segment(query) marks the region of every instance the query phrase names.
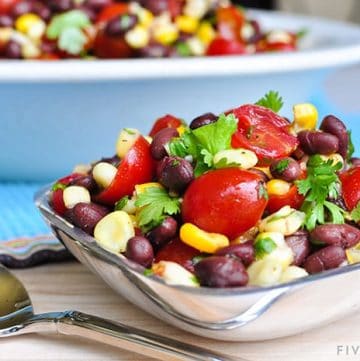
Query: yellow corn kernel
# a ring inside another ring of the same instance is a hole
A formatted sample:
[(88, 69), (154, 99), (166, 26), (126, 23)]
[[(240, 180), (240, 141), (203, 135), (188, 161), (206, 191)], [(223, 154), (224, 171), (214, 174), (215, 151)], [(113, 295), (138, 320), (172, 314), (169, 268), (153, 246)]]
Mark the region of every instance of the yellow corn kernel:
[(147, 183), (139, 184), (135, 186), (135, 190), (137, 195), (144, 193), (145, 190), (149, 188), (158, 188), (163, 189), (163, 187), (160, 183), (154, 182), (149, 182)]
[(229, 245), (229, 239), (225, 236), (221, 234), (205, 232), (196, 226), (190, 223), (185, 223), (180, 229), (180, 239), (185, 243), (190, 246), (203, 252), (210, 253), (215, 253), (219, 249), (225, 247)]
[(267, 190), (269, 195), (277, 195), (279, 196), (284, 195), (288, 193), (291, 187), (291, 184), (283, 180), (277, 179), (271, 179), (267, 184)]
[(189, 34), (195, 33), (199, 25), (199, 23), (198, 19), (190, 16), (185, 15), (181, 15), (176, 17), (175, 22), (179, 30), (186, 33), (191, 33)]
[(129, 128), (124, 128), (120, 133), (117, 140), (116, 145), (116, 152), (117, 154), (121, 159), (124, 158), (132, 146), (133, 146), (140, 135), (140, 133), (137, 129)]
[(42, 24), (43, 20), (37, 15), (32, 13), (27, 13), (18, 17), (15, 23), (15, 29), (23, 33), (28, 34), (32, 27), (34, 26), (38, 26), (38, 24)]
[(92, 174), (94, 179), (98, 186), (102, 187), (103, 188), (107, 188), (113, 181), (117, 173), (117, 168), (111, 164), (110, 163), (102, 162), (98, 162), (94, 167), (92, 171)]
[(197, 37), (206, 45), (210, 44), (212, 40), (216, 37), (216, 33), (214, 29), (210, 23), (206, 21), (202, 22), (201, 22), (197, 32)]
[(41, 55), (40, 48), (33, 43), (33, 42), (29, 40), (21, 45), (21, 51), (23, 58), (28, 59), (32, 59), (36, 58)]
[(308, 276), (308, 274), (306, 270), (300, 267), (295, 266), (291, 266), (287, 268), (286, 268), (284, 272), (282, 274), (280, 278), (280, 283), (284, 283), (293, 281), (300, 278)]
[(317, 124), (318, 118), (318, 112), (315, 106), (309, 103), (305, 103), (303, 104), (298, 104), (293, 107), (294, 119), (292, 127), (295, 132), (299, 132), (303, 130), (310, 130), (315, 129)]
[(135, 234), (133, 223), (131, 218), (126, 212), (122, 211), (114, 211), (103, 218), (98, 222), (94, 230), (94, 237), (98, 244), (103, 248), (109, 251), (117, 254), (126, 250), (127, 243), (129, 239), (133, 237)]
[(195, 55), (196, 56), (201, 56), (205, 54), (206, 48), (205, 46), (198, 37), (194, 36), (188, 39), (187, 39), (186, 43), (188, 46), (190, 50), (191, 54)]
[(186, 130), (186, 127), (183, 125), (181, 125), (175, 129), (178, 131), (179, 135), (179, 136), (183, 135)]
[(155, 40), (161, 44), (164, 45), (168, 45), (174, 42), (178, 39), (179, 34), (178, 30), (176, 26), (170, 23), (168, 24), (164, 24), (154, 29), (154, 33), (153, 35)]
[(63, 200), (66, 208), (70, 209), (74, 207), (76, 204), (81, 203), (90, 203), (91, 199), (89, 191), (85, 188), (81, 186), (69, 186), (64, 189), (63, 194)]
[(144, 8), (141, 7), (138, 12), (137, 14), (139, 21), (140, 25), (141, 25), (147, 28), (151, 25), (154, 19), (154, 17), (152, 13), (148, 10)]
[(125, 35), (125, 39), (128, 44), (132, 47), (138, 49), (138, 48), (142, 48), (148, 45), (150, 39), (150, 35), (149, 34), (148, 29), (141, 25), (137, 25), (132, 29), (128, 31)]
[(4, 44), (11, 40), (12, 35), (14, 31), (13, 30), (12, 28), (8, 27), (3, 27), (1, 28), (0, 29), (0, 43), (4, 43)]

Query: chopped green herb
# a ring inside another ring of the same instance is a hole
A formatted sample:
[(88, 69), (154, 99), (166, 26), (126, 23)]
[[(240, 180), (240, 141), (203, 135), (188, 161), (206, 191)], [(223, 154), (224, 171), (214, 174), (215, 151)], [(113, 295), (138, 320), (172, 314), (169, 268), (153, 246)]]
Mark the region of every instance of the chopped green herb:
[(136, 133), (137, 132), (133, 129), (129, 128), (124, 128), (124, 132), (125, 131), (130, 135), (135, 135)]
[(68, 186), (62, 183), (58, 182), (56, 183), (52, 186), (52, 190), (53, 192), (60, 189), (63, 190)]
[(176, 46), (177, 53), (181, 56), (188, 56), (192, 55), (191, 49), (190, 48), (188, 44), (184, 42), (179, 42)]
[(355, 222), (360, 222), (360, 202), (359, 202), (356, 207), (352, 210), (351, 215), (351, 219)]
[(277, 247), (276, 243), (270, 238), (264, 238), (256, 241), (254, 244), (255, 253), (256, 259), (261, 259), (275, 250)]
[(151, 269), (146, 269), (143, 271), (143, 275), (148, 277), (154, 275), (154, 271)]
[(298, 31), (297, 31), (296, 35), (297, 39), (301, 39), (305, 37), (309, 32), (309, 29), (307, 28), (303, 28), (301, 29)]
[(270, 109), (277, 113), (278, 112), (280, 111), (284, 103), (282, 98), (277, 91), (269, 91), (266, 95), (254, 104), (259, 105)]
[(269, 197), (266, 187), (261, 183), (259, 187), (259, 192), (258, 190), (259, 198), (264, 198), (266, 200), (270, 199), (269, 198)]
[(351, 159), (355, 151), (355, 147), (352, 139), (352, 133), (349, 129), (348, 133), (349, 137), (349, 142), (347, 156), (347, 161), (349, 162)]
[(290, 162), (290, 160), (288, 159), (283, 159), (281, 160), (276, 164), (275, 169), (279, 174), (282, 174), (287, 168)]
[(327, 220), (325, 211), (327, 211), (331, 222), (336, 224), (340, 224), (344, 223), (344, 211), (339, 207), (327, 200), (330, 199), (335, 199), (339, 197), (340, 182), (337, 173), (344, 166), (340, 163), (335, 163), (331, 160), (324, 161), (319, 155), (315, 155), (309, 158), (307, 166), (308, 175), (306, 179), (298, 181), (296, 183), (299, 193), (305, 196), (305, 200), (302, 209), (306, 213), (305, 225), (308, 230), (313, 230), (317, 224), (324, 224)]
[(124, 197), (119, 200), (119, 201), (115, 203), (115, 210), (118, 211), (122, 210), (127, 204), (129, 202), (129, 198), (128, 196), (124, 196)]
[(165, 189), (154, 187), (147, 188), (140, 194), (135, 202), (135, 206), (140, 208), (140, 209), (137, 215), (137, 220), (140, 227), (145, 232), (149, 230), (162, 223), (166, 215), (172, 215), (180, 213), (180, 199), (176, 197), (171, 197)]

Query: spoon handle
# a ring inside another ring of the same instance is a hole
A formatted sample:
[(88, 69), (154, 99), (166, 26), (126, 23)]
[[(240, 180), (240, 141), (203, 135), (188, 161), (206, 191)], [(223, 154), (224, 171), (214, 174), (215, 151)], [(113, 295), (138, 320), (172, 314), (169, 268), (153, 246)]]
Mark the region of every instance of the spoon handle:
[[(118, 347), (153, 358), (171, 361), (247, 361), (243, 358), (228, 356), (208, 351), (208, 350), (138, 329), (90, 315), (75, 311), (69, 311), (62, 313), (52, 313), (40, 315), (35, 315), (30, 322), (33, 326), (37, 325), (36, 330), (41, 331), (41, 323), (47, 330), (54, 330), (65, 335), (79, 336), (99, 342)], [(53, 325), (49, 328), (44, 325), (50, 326), (49, 323)]]

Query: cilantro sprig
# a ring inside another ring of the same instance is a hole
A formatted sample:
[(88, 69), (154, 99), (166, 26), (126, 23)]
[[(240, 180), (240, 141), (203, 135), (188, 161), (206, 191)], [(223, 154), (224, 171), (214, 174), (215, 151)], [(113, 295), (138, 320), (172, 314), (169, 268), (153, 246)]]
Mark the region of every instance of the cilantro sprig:
[(254, 104), (259, 105), (270, 109), (277, 113), (280, 111), (283, 106), (284, 103), (282, 98), (277, 91), (273, 91), (271, 90), (263, 97)]
[(190, 156), (191, 158), (196, 164), (194, 171), (196, 177), (210, 169), (215, 167), (213, 160), (213, 158), (218, 151), (226, 150), (231, 148), (231, 140), (232, 136), (236, 131), (238, 121), (234, 114), (231, 113), (227, 115), (221, 114), (216, 122), (208, 124), (193, 130), (189, 129), (180, 137), (173, 140), (169, 143), (169, 151), (170, 155), (184, 158)]
[(272, 252), (277, 248), (276, 244), (271, 238), (267, 237), (267, 238), (258, 239), (254, 244), (255, 255), (256, 259), (261, 259)]
[(139, 225), (143, 232), (147, 232), (151, 229), (161, 224), (167, 215), (174, 215), (180, 213), (180, 200), (178, 197), (174, 197), (170, 196), (166, 190), (161, 188), (155, 187), (148, 187), (141, 193), (137, 196), (137, 200), (135, 202), (135, 206), (140, 209), (137, 215), (137, 221)]
[(308, 174), (306, 179), (297, 181), (296, 183), (299, 193), (305, 196), (305, 200), (302, 209), (306, 213), (305, 225), (308, 230), (313, 230), (317, 224), (323, 224), (329, 221), (335, 224), (342, 224), (345, 222), (344, 215), (345, 214), (344, 210), (339, 207), (328, 199), (337, 199), (339, 196), (340, 182), (337, 173), (343, 166), (341, 163), (335, 163), (331, 160), (324, 161), (320, 155), (314, 155), (308, 160), (307, 169)]

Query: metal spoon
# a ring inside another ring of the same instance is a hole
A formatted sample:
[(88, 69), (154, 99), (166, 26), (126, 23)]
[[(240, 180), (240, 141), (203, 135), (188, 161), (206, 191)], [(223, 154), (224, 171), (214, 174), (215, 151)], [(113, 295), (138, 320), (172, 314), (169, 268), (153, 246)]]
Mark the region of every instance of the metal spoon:
[(216, 361), (246, 361), (245, 359), (232, 357), (210, 352), (202, 348), (187, 344), (124, 325), (75, 311), (55, 312), (36, 315), (33, 311), (31, 300), (26, 290), (20, 281), (6, 269), (0, 265), (0, 337), (4, 337), (41, 332), (52, 332), (83, 337), (110, 345), (119, 347), (133, 352), (145, 354), (150, 357), (169, 360)]

